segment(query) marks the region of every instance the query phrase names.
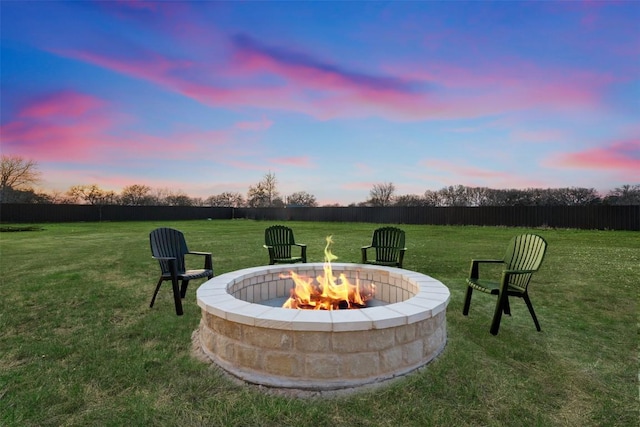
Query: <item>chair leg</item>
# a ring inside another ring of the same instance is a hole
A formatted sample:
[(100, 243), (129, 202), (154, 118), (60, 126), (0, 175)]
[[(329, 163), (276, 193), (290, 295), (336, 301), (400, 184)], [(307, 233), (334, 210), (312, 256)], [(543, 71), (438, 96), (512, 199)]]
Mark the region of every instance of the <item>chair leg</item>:
[(508, 298), (507, 298), (504, 305), (503, 309), (503, 313), (510, 316), (511, 314), (510, 307), (510, 303)]
[(183, 300), (185, 298), (187, 289), (189, 282), (189, 280), (182, 280), (182, 283), (180, 291), (180, 296)]
[(154, 304), (155, 300), (160, 288), (163, 281), (163, 280), (164, 279), (160, 278), (155, 289), (152, 299), (151, 298), (150, 308), (152, 308)]
[(467, 288), (464, 305), (463, 310), (463, 315), (468, 315), (470, 307), (471, 297), (472, 297), (473, 289), (471, 286), (467, 286)]
[(497, 335), (498, 333), (502, 315), (505, 305), (508, 304), (508, 294), (505, 290), (498, 295), (498, 301), (497, 301), (493, 319), (491, 324), (490, 333), (493, 335)]
[(177, 278), (175, 276), (172, 280), (172, 286), (174, 298), (174, 301), (177, 315), (183, 315), (183, 311), (180, 294), (180, 291)]
[(529, 296), (528, 298), (528, 294), (524, 293), (523, 298), (524, 299), (527, 306), (532, 317), (535, 325), (538, 332), (542, 331), (541, 330), (539, 323), (536, 316), (531, 302)]

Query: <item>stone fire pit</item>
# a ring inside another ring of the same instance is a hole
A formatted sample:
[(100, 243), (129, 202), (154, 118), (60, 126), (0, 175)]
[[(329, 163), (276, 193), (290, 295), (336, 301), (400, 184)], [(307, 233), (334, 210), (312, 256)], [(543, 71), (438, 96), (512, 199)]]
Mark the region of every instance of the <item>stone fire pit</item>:
[(202, 319), (196, 337), (203, 352), (214, 362), (230, 374), (247, 382), (269, 387), (306, 391), (328, 391), (354, 388), (370, 384), (381, 383), (406, 374), (428, 363), (442, 351), (446, 342), (446, 309), (450, 296), (448, 288), (438, 281), (426, 275), (402, 269), (360, 264), (331, 263), (334, 275), (344, 273), (349, 280), (355, 280), (357, 271), (360, 281), (373, 282), (376, 286), (375, 306), (352, 310), (301, 310), (281, 308), (271, 302), (286, 299), (293, 284), (292, 279), (283, 279), (279, 276), (294, 271), (298, 274), (315, 277), (323, 273), (323, 263), (301, 264), (255, 267), (223, 274), (204, 283), (197, 291), (197, 302), (202, 310)]

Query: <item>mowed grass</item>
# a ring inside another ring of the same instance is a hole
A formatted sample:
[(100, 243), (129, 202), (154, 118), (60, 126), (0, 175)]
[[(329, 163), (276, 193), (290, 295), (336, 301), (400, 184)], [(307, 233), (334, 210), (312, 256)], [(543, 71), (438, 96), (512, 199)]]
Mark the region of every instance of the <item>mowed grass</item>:
[[(262, 247), (264, 229), (273, 222), (231, 220), (219, 221), (141, 222), (41, 224), (42, 230), (0, 234), (0, 426), (258, 426), (632, 426), (638, 423), (638, 287), (640, 283), (640, 234), (636, 232), (400, 225), (407, 233), (405, 268), (433, 276), (449, 287), (452, 296), (447, 310), (448, 342), (442, 354), (427, 367), (387, 386), (342, 397), (303, 399), (275, 396), (230, 380), (216, 367), (199, 361), (191, 354), (191, 335), (201, 319), (194, 292), (201, 281), (191, 283), (185, 302), (185, 316), (176, 317), (169, 283), (165, 282), (153, 309), (147, 307), (160, 271), (150, 254), (148, 233), (157, 226), (172, 226), (184, 232), (191, 250), (213, 252), (216, 274), (267, 263), (268, 255)], [(488, 334), (496, 298), (475, 292), (468, 318), (461, 315), (469, 259), (501, 257), (510, 237), (523, 232), (537, 232), (549, 242), (546, 258), (529, 291), (543, 330), (538, 334), (522, 300), (512, 302), (512, 317), (504, 316), (498, 337)], [(289, 222), (299, 242), (308, 244), (309, 262), (321, 262), (326, 235), (333, 234), (333, 251), (341, 262), (359, 262), (360, 246), (369, 243), (372, 230), (380, 224)]]

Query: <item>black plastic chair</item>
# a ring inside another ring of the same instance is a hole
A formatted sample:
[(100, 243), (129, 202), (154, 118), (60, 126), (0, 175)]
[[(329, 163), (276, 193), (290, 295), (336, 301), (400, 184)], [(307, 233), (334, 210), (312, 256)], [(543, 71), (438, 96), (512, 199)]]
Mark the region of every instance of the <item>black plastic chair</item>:
[[(172, 284), (175, 306), (177, 315), (183, 315), (183, 311), (181, 299), (185, 297), (188, 284), (190, 280), (202, 278), (212, 279), (213, 275), (213, 270), (212, 257), (211, 253), (189, 251), (183, 233), (177, 230), (169, 228), (159, 228), (154, 230), (150, 234), (150, 242), (153, 258), (158, 260), (161, 268), (161, 275), (150, 303), (150, 308), (153, 306), (161, 285), (163, 281), (170, 280)], [(195, 255), (204, 257), (204, 266), (202, 269), (186, 270), (185, 255)], [(182, 281), (181, 288), (178, 287), (178, 281)]]
[[(270, 259), (269, 264), (272, 265), (278, 263), (295, 263), (299, 262), (306, 263), (307, 261), (306, 250), (307, 248), (305, 244), (296, 243), (292, 229), (288, 227), (280, 225), (275, 225), (265, 229), (265, 242), (264, 247), (268, 249)], [(292, 249), (293, 245), (300, 248), (300, 256), (293, 256)]]
[[(392, 266), (402, 268), (403, 260), (406, 249), (405, 244), (405, 232), (399, 228), (393, 227), (384, 227), (374, 230), (372, 238), (372, 243), (361, 248), (363, 264), (370, 264), (386, 266)], [(367, 250), (372, 248), (375, 252), (375, 258), (371, 259), (367, 257)]]

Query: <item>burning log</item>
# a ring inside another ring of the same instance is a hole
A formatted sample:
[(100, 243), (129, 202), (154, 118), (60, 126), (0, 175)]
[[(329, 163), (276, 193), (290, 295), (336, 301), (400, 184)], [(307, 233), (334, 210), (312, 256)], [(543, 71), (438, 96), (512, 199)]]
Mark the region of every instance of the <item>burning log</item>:
[(331, 266), (331, 261), (338, 258), (331, 253), (332, 235), (326, 238), (324, 271), (324, 275), (316, 277), (316, 284), (314, 279), (299, 275), (292, 271), (287, 275), (282, 273), (281, 278), (291, 278), (294, 282), (294, 286), (291, 290), (289, 299), (283, 304), (282, 308), (323, 310), (352, 309), (364, 308), (368, 300), (372, 299), (375, 293), (375, 284), (370, 284), (362, 287), (356, 275), (356, 283), (352, 284), (344, 274), (340, 274), (339, 278), (334, 277)]

